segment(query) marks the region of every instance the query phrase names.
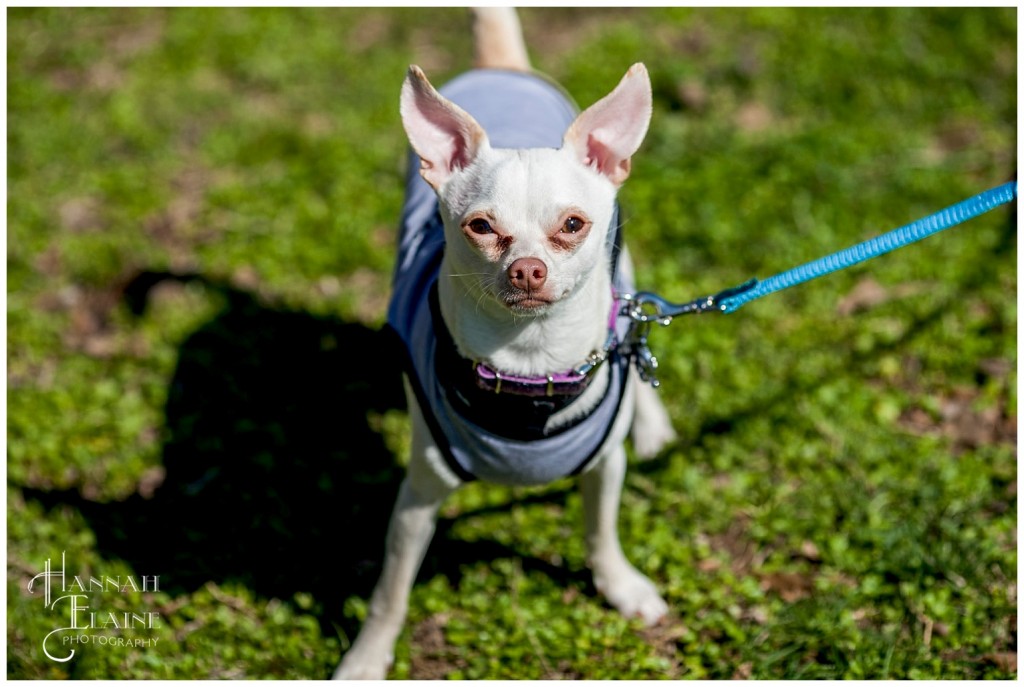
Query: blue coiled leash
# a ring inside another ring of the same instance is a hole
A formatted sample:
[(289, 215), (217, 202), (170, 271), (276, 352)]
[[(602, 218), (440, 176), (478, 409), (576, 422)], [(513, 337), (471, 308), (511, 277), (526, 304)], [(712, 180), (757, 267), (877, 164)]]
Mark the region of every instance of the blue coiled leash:
[(1013, 181), (991, 189), (909, 224), (845, 249), (762, 280), (752, 279), (738, 286), (682, 304), (672, 303), (651, 292), (624, 294), (621, 298), (625, 303), (621, 315), (631, 317), (632, 323), (623, 343), (632, 354), (641, 378), (655, 387), (660, 385), (654, 374), (658, 364), (647, 345), (647, 335), (652, 324), (666, 325), (679, 315), (709, 312), (731, 313), (753, 300), (882, 255), (969, 220), (1017, 198), (1017, 182)]

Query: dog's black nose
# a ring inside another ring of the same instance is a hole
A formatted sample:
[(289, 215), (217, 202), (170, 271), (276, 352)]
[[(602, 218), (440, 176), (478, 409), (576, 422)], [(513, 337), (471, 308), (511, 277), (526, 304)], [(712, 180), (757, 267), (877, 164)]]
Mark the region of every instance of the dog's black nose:
[(525, 291), (538, 291), (546, 282), (547, 270), (546, 264), (537, 258), (529, 257), (515, 260), (507, 271), (509, 282), (514, 288)]

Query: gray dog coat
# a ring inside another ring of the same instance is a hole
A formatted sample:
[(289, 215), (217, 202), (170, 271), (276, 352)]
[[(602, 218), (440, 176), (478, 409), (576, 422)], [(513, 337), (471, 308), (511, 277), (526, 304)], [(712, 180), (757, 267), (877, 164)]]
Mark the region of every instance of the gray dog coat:
[[(449, 382), (453, 375), (450, 351), (438, 349), (453, 346), (436, 302), (436, 282), (445, 244), (435, 191), (418, 175), (418, 158), (411, 154), (399, 235), (399, 244), (387, 324), (401, 340), (407, 376), (432, 436), (450, 468), (463, 480), (478, 479), (508, 485), (536, 485), (581, 472), (599, 453), (618, 414), (628, 376), (629, 358), (613, 348), (604, 364), (610, 372), (606, 395), (583, 419), (545, 434), (543, 421), (559, 408), (546, 400), (512, 395), (455, 390)], [(576, 116), (576, 108), (556, 86), (535, 75), (501, 70), (474, 70), (461, 75), (439, 90), (468, 113), (484, 128), (494, 148), (560, 148), (563, 135)], [(620, 294), (634, 290), (617, 264), (620, 260), (618, 211), (607, 236), (614, 291)], [(628, 318), (615, 317), (616, 338), (621, 341), (628, 326)]]

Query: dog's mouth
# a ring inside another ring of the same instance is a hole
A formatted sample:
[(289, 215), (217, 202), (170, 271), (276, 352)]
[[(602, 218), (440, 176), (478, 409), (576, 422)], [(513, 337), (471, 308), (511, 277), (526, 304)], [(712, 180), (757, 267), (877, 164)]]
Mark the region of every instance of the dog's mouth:
[(507, 307), (514, 311), (525, 312), (530, 312), (535, 311), (551, 304), (554, 300), (533, 294), (517, 294), (505, 296), (504, 300)]

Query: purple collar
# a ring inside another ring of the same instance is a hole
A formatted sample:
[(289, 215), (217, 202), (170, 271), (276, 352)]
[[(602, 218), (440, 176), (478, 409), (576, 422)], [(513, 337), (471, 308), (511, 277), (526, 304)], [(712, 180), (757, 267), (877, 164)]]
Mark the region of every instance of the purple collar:
[(610, 329), (604, 346), (600, 349), (595, 349), (586, 359), (576, 366), (566, 371), (537, 376), (523, 376), (500, 372), (485, 363), (470, 361), (476, 374), (476, 382), (478, 387), (490, 392), (534, 397), (569, 396), (579, 395), (588, 387), (593, 373), (607, 358), (617, 344), (615, 329)]
[(608, 334), (602, 348), (592, 351), (587, 358), (569, 370), (536, 376), (523, 376), (499, 371), (484, 362), (466, 360), (475, 372), (476, 383), (479, 388), (497, 394), (507, 394), (532, 397), (575, 396), (580, 394), (588, 387), (594, 372), (617, 346), (618, 340), (615, 325), (619, 310), (618, 301), (613, 291), (613, 301), (608, 320)]

